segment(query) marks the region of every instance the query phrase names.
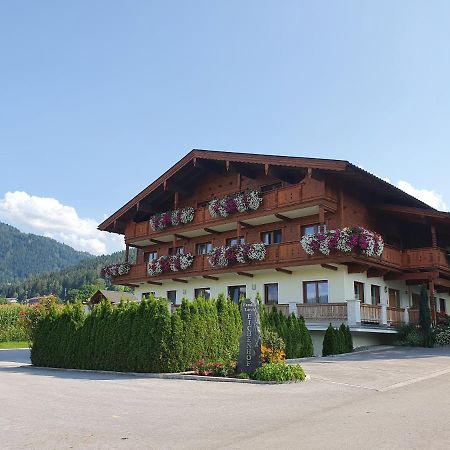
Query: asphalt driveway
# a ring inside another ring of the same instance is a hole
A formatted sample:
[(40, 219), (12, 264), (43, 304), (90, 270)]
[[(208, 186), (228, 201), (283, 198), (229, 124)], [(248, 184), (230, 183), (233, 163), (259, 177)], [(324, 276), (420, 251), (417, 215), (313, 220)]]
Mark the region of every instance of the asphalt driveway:
[(249, 448), (370, 448), (447, 449), (450, 438), (449, 424), (450, 396), (450, 349), (397, 349), (327, 358), (314, 358), (302, 361), (312, 380), (303, 383), (283, 385), (248, 385), (140, 378), (126, 375), (91, 373), (21, 367), (27, 356), (26, 351), (0, 350), (0, 424), (2, 449), (81, 448)]

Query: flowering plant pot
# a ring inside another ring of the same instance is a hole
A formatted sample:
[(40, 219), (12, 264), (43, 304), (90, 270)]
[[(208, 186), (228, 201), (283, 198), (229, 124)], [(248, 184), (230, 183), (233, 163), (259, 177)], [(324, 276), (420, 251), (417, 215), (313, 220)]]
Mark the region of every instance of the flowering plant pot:
[(150, 224), (153, 231), (161, 231), (170, 226), (176, 226), (182, 224), (186, 224), (190, 222), (194, 219), (195, 212), (194, 208), (190, 207), (180, 209), (171, 211), (169, 211), (153, 215), (150, 219)]
[(127, 263), (119, 263), (107, 266), (106, 266), (101, 269), (101, 276), (104, 277), (108, 278), (128, 274), (131, 269), (131, 264)]
[(208, 255), (209, 264), (213, 267), (224, 267), (236, 263), (244, 263), (253, 260), (261, 261), (265, 259), (266, 255), (266, 247), (264, 243), (256, 243), (254, 244), (241, 244), (230, 246), (223, 246), (214, 248)]
[(154, 260), (149, 262), (147, 268), (148, 274), (152, 276), (168, 272), (175, 272), (182, 271), (188, 269), (192, 265), (194, 257), (191, 253), (189, 253), (182, 255), (180, 254), (168, 256), (162, 256)]
[(257, 210), (260, 206), (262, 202), (261, 192), (257, 190), (253, 190), (246, 192), (241, 192), (237, 194), (219, 199), (214, 199), (208, 203), (208, 210), (212, 218), (223, 217), (227, 217), (232, 214), (239, 212), (240, 213), (246, 212), (250, 210)]
[(346, 228), (324, 231), (326, 232), (302, 236), (301, 241), (302, 247), (308, 255), (323, 254), (328, 255), (332, 252), (336, 252), (349, 253), (355, 251), (367, 256), (373, 256), (380, 257), (384, 249), (384, 243), (381, 236), (374, 232), (361, 227), (344, 227)]

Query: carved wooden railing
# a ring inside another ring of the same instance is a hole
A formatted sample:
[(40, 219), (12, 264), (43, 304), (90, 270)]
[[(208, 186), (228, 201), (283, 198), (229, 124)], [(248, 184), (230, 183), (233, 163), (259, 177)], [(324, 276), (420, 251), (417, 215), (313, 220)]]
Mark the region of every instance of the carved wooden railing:
[(404, 308), (399, 308), (387, 307), (387, 321), (389, 325), (393, 326), (397, 325), (405, 323), (404, 322)]
[(379, 305), (374, 305), (361, 303), (360, 306), (361, 322), (364, 323), (374, 323), (379, 324), (381, 319), (381, 306)]
[(297, 304), (297, 315), (304, 317), (305, 321), (326, 321), (330, 320), (343, 321), (347, 320), (347, 303), (329, 303), (325, 304)]

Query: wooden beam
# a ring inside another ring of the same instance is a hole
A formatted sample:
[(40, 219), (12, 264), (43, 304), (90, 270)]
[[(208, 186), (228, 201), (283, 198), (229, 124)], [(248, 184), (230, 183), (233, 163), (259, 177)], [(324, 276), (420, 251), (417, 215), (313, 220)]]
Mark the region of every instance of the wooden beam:
[(202, 169), (208, 172), (213, 172), (222, 175), (226, 173), (226, 168), (223, 162), (217, 162), (212, 160), (208, 160), (195, 158), (195, 162), (194, 167), (201, 169)]
[(192, 194), (192, 190), (181, 185), (171, 180), (168, 180), (164, 182), (164, 190), (171, 192), (177, 192), (181, 193), (184, 197), (188, 197)]
[(150, 241), (151, 242), (155, 244), (165, 244), (165, 242), (155, 239), (151, 238), (149, 239)]
[(242, 221), (237, 222), (242, 226), (246, 228), (254, 228), (254, 225), (252, 225)]
[(283, 221), (284, 221), (288, 222), (293, 220), (293, 219), (288, 217), (281, 214), (276, 213), (275, 216), (277, 218)]
[(219, 277), (214, 276), (210, 275), (203, 275), (203, 278), (208, 279), (209, 279), (217, 281), (219, 280)]
[(326, 264), (321, 264), (321, 265), (323, 268), (335, 271), (339, 270), (337, 269), (339, 268), (333, 265), (329, 264), (324, 263)]
[(204, 228), (204, 231), (211, 234), (215, 234), (217, 235), (222, 233), (222, 232), (214, 230), (215, 229), (208, 228)]
[(137, 288), (139, 287), (139, 285), (128, 283), (121, 283), (121, 285), (130, 287)]
[(278, 268), (280, 267), (274, 269), (278, 272), (279, 272), (287, 274), (292, 275), (292, 271), (284, 268)]
[(179, 239), (183, 239), (189, 241), (190, 241), (191, 238), (180, 234), (174, 234), (175, 237)]
[(384, 276), (385, 281), (392, 280), (418, 280), (420, 281), (436, 279), (439, 277), (439, 272), (435, 271), (431, 271), (427, 272), (417, 272), (389, 273)]
[(188, 283), (188, 280), (177, 278), (172, 278), (172, 281), (177, 282), (184, 283)]
[(357, 273), (361, 273), (366, 271), (369, 267), (368, 265), (359, 264), (351, 263), (346, 263), (346, 264), (348, 268), (348, 273), (350, 274)]
[(234, 162), (232, 164), (233, 169), (237, 172), (247, 177), (247, 178), (256, 179), (261, 173), (261, 172), (255, 163), (245, 164)]
[(296, 184), (303, 180), (306, 174), (306, 170), (301, 168), (289, 168), (278, 166), (270, 165), (268, 173), (275, 178), (282, 181), (292, 184)]
[(367, 278), (371, 278), (382, 277), (389, 271), (382, 269), (371, 268), (367, 270)]
[(150, 281), (146, 281), (146, 283), (153, 285), (163, 286), (162, 285), (163, 283), (162, 282)]
[(249, 277), (251, 278), (255, 276), (254, 275), (250, 273), (246, 272), (237, 272), (238, 275)]

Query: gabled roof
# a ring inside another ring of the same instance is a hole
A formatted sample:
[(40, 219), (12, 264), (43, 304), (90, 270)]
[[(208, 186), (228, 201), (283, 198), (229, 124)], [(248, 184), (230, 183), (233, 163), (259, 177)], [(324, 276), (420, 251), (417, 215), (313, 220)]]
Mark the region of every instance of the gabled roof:
[(344, 160), (256, 154), (194, 149), (185, 156), (152, 183), (99, 225), (98, 230), (123, 233), (126, 222), (133, 219), (139, 209), (157, 207), (169, 190), (166, 188), (171, 184), (178, 186), (187, 186), (197, 180), (202, 180), (201, 172), (202, 166), (205, 174), (209, 171), (203, 165), (212, 165), (216, 168), (228, 168), (253, 170), (257, 167), (274, 166), (282, 167), (286, 170), (313, 169), (333, 175), (336, 179), (341, 180), (345, 183), (352, 182), (364, 189), (382, 197), (389, 203), (435, 211), (430, 206), (361, 168)]

